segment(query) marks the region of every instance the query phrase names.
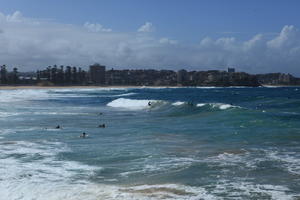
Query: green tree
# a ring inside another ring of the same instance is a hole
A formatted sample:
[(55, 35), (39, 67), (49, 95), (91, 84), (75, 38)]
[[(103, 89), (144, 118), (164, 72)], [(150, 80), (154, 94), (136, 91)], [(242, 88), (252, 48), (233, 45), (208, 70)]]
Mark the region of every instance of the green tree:
[(7, 80), (8, 82), (7, 78), (7, 74), (6, 65), (2, 65), (0, 70), (1, 80), (2, 85), (3, 84), (7, 84)]
[(17, 84), (19, 81), (18, 73), (18, 69), (15, 67), (14, 69), (13, 67), (13, 73), (12, 78), (13, 80), (12, 79), (13, 84)]

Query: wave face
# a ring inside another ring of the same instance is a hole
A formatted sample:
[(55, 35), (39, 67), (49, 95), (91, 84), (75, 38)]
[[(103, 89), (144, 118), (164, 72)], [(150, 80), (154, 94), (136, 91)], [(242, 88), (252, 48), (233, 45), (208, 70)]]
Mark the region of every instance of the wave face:
[(140, 110), (149, 108), (154, 105), (158, 103), (160, 101), (156, 100), (142, 100), (132, 99), (118, 98), (120, 99), (116, 99), (108, 103), (107, 106), (113, 107), (116, 108), (122, 108), (132, 110)]
[[(0, 200), (58, 200), (62, 199), (69, 200), (129, 199), (134, 200), (178, 199), (182, 200), (189, 199), (300, 199), (300, 88), (290, 87), (262, 88), (235, 88), (203, 87), (201, 88), (153, 88), (43, 89), (0, 90)], [(85, 139), (78, 137), (84, 132), (88, 135)], [(102, 124), (106, 124), (106, 128), (98, 128)]]
[(139, 99), (118, 98), (111, 101), (111, 102), (107, 103), (107, 106), (110, 107), (123, 110), (134, 111), (132, 110), (138, 111), (138, 110), (142, 111), (144, 110), (162, 112), (166, 112), (170, 114), (176, 112), (181, 112), (182, 115), (187, 114), (185, 115), (189, 115), (192, 113), (199, 113), (205, 111), (209, 111), (214, 112), (222, 110), (233, 109), (243, 109), (242, 107), (224, 103), (198, 103), (178, 101), (173, 102), (164, 100)]

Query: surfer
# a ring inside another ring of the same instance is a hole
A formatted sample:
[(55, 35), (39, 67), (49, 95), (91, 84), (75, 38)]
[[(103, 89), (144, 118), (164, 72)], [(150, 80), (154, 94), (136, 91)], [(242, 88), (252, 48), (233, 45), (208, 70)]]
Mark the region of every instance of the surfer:
[(148, 106), (151, 106), (152, 104), (150, 100), (148, 103)]
[(101, 124), (97, 127), (101, 128), (105, 128), (107, 126), (105, 124)]
[(85, 132), (83, 132), (80, 136), (80, 138), (86, 138), (86, 136), (87, 136)]
[(61, 128), (59, 124), (58, 126), (57, 124), (56, 129), (60, 129)]

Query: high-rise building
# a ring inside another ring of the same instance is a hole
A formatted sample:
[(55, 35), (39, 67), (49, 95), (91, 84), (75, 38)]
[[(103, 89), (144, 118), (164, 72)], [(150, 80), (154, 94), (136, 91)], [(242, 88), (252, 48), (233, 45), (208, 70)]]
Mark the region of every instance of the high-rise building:
[(182, 69), (183, 70), (179, 70), (177, 73), (177, 83), (181, 85), (183, 85), (188, 79), (188, 72), (186, 70)]
[(89, 69), (89, 74), (91, 83), (96, 84), (105, 84), (105, 71), (106, 67), (102, 65), (96, 63), (96, 64), (90, 66)]
[(234, 73), (235, 72), (235, 68), (228, 68), (228, 72), (230, 73)]

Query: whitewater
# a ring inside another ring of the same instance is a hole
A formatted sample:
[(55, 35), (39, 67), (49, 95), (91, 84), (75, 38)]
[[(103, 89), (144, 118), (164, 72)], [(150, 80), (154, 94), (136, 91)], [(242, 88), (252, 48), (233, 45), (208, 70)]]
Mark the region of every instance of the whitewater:
[[(168, 199), (192, 200), (207, 199), (300, 199), (300, 87), (222, 88), (207, 87), (187, 88), (144, 88), (97, 88), (85, 89), (81, 88), (61, 89), (20, 89), (0, 90), (0, 200), (87, 200), (132, 199), (141, 200)], [(85, 139), (79, 136), (84, 132), (88, 135)], [(105, 124), (105, 128), (99, 128), (100, 124)]]

